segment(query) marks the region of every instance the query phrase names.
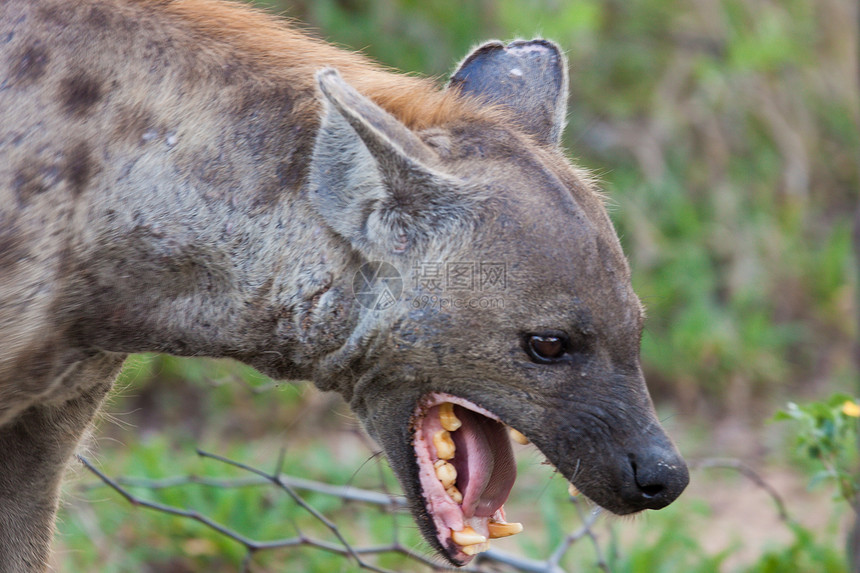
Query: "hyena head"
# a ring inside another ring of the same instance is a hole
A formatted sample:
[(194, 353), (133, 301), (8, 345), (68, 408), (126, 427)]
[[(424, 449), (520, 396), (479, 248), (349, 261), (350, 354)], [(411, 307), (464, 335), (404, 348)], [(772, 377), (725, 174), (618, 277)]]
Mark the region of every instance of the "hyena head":
[(317, 75), (325, 106), (311, 169), (310, 197), (325, 223), (348, 242), (364, 267), (357, 268), (354, 283), (362, 310), (349, 343), (319, 366), (317, 383), (341, 390), (371, 435), (381, 444), (401, 482), (425, 537), (454, 564), (462, 565), (488, 546), (487, 539), (518, 530), (517, 524), (506, 525), (503, 507), (516, 477), (508, 426), (521, 432), (589, 499), (618, 515), (661, 508), (673, 501), (689, 483), (686, 465), (657, 421), (638, 360), (644, 312), (631, 287), (629, 269), (607, 214), (587, 178), (566, 161), (560, 147), (567, 92), (566, 61), (556, 46), (544, 39), (510, 44), (488, 43), (471, 54), (460, 66), (447, 87), (497, 109), (480, 120), (457, 120), (423, 131), (412, 131), (356, 91), (331, 69)]

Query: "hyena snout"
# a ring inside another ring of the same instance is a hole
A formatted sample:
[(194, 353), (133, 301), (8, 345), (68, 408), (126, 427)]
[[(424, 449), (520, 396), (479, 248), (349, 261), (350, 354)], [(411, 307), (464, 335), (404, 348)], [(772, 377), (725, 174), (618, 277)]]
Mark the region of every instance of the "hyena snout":
[(686, 464), (673, 445), (658, 443), (647, 445), (635, 452), (628, 452), (625, 459), (619, 460), (624, 474), (623, 485), (619, 493), (627, 510), (622, 513), (632, 513), (646, 509), (660, 509), (671, 503), (679, 496), (689, 483), (689, 474)]

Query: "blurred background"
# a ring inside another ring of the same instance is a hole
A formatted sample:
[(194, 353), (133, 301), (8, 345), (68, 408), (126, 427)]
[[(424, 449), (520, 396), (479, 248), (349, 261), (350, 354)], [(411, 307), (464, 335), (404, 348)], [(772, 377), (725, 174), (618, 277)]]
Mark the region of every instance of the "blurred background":
[[(665, 426), (694, 466), (691, 489), (671, 508), (632, 520), (601, 518), (594, 527), (595, 542), (573, 544), (561, 562), (566, 571), (850, 571), (844, 548), (855, 508), (856, 414), (844, 404), (860, 393), (857, 364), (857, 277), (852, 245), (852, 223), (857, 212), (860, 154), (858, 79), (858, 9), (855, 0), (285, 0), (260, 3), (318, 36), (404, 71), (445, 78), (470, 47), (486, 39), (546, 36), (566, 49), (571, 69), (569, 122), (564, 141), (572, 158), (598, 175), (609, 198), (610, 211), (633, 269), (634, 287), (649, 310), (642, 351), (646, 375)], [(302, 385), (275, 384), (247, 368), (229, 362), (140, 356), (132, 357), (93, 441), (92, 458), (106, 473), (151, 479), (186, 475), (239, 476), (242, 472), (195, 456), (198, 447), (271, 471), (285, 447), (285, 472), (334, 484), (398, 491), (396, 484), (339, 399)], [(55, 560), (62, 571), (234, 571), (243, 567), (244, 547), (188, 520), (132, 508), (81, 469), (67, 489)], [(525, 533), (497, 545), (499, 549), (542, 560), (580, 523), (565, 487), (533, 448), (518, 448), (520, 475), (507, 514), (526, 525)], [(248, 488), (140, 488), (139, 495), (202, 512), (256, 539), (282, 538), (316, 526), (281, 493)], [(390, 542), (394, 526), (405, 544), (426, 554), (408, 515), (389, 515), (327, 497), (310, 497), (315, 507), (338, 515), (346, 536), (358, 543)], [(348, 559), (307, 548), (260, 552), (244, 566), (251, 571), (354, 571)], [(790, 518), (780, 518), (774, 498), (758, 484), (713, 458), (740, 460), (781, 496)], [(394, 570), (421, 571), (428, 567), (394, 556), (382, 564)]]

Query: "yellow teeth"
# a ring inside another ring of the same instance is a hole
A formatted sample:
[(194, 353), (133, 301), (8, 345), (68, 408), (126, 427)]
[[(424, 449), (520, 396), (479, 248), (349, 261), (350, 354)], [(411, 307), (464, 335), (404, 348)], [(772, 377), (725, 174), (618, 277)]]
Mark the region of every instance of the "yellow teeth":
[(471, 556), (487, 551), (490, 547), (488, 542), (486, 543), (478, 544), (462, 547), (462, 552), (466, 554)]
[[(448, 461), (454, 459), (456, 447), (451, 434), (462, 427), (462, 421), (455, 415), (453, 402), (445, 402), (439, 405), (439, 421), (442, 429), (432, 434), (432, 441), (436, 451), (437, 460), (433, 464), (436, 477), (453, 503), (459, 504), (463, 503), (463, 495), (456, 486), (457, 474), (456, 467)], [(488, 537), (477, 532), (470, 526), (466, 526), (460, 531), (451, 530), (451, 538), (464, 554), (472, 556), (490, 549)], [(522, 523), (506, 523), (491, 521), (487, 523), (489, 539), (496, 539), (510, 536), (522, 532), (523, 528)], [(513, 441), (523, 445), (529, 444), (529, 440), (521, 433), (514, 428), (510, 428), (510, 436)]]
[(457, 477), (457, 473), (456, 469), (452, 464), (442, 460), (436, 460), (438, 461), (434, 464), (436, 476), (446, 490), (454, 485)]
[(442, 460), (448, 460), (453, 459), (455, 452), (455, 445), (450, 435), (449, 431), (443, 429), (437, 432), (433, 435), (432, 440), (437, 452), (437, 457)]
[(509, 432), (511, 439), (517, 443), (523, 445), (527, 445), (530, 443), (528, 439), (521, 432), (511, 427)]
[(457, 417), (454, 412), (454, 403), (446, 402), (440, 405), (439, 416), (442, 427), (446, 430), (450, 432), (456, 431), (462, 426), (462, 422)]
[(581, 493), (580, 492), (576, 486), (571, 483), (569, 483), (568, 488), (568, 492), (571, 497), (575, 497), (579, 495)]
[(463, 499), (462, 493), (458, 489), (457, 487), (452, 485), (452, 486), (446, 489), (446, 492), (453, 501), (458, 504), (462, 503)]
[(491, 521), (488, 523), (489, 535), (490, 540), (510, 536), (519, 533), (523, 531), (523, 527), (521, 523), (514, 522), (512, 523), (500, 523)]
[(462, 531), (451, 531), (451, 536), (454, 542), (463, 547), (486, 543), (488, 538), (478, 533), (470, 526), (465, 526)]

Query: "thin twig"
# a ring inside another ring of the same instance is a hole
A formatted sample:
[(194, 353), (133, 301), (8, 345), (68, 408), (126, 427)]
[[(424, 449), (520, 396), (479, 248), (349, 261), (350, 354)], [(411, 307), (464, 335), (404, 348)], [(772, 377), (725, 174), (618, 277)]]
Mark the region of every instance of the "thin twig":
[[(222, 489), (228, 489), (265, 486), (271, 484), (271, 479), (264, 477), (257, 476), (238, 478), (217, 478), (193, 475), (177, 476), (158, 479), (122, 477), (115, 478), (116, 483), (126, 487), (142, 488), (152, 490), (167, 489), (189, 485), (198, 485)], [(402, 497), (349, 486), (338, 486), (288, 475), (282, 473), (277, 477), (291, 488), (329, 495), (340, 498), (346, 501), (353, 501), (383, 506), (407, 507), (407, 501)], [(98, 483), (81, 485), (82, 490), (98, 486)]]
[(598, 540), (592, 528), (602, 511), (599, 507), (585, 515), (582, 508), (582, 502), (580, 496), (572, 496), (571, 499), (582, 522), (582, 525), (563, 539), (546, 561), (547, 568), (544, 570), (549, 572), (562, 571), (560, 563), (572, 545), (578, 541), (583, 537), (588, 536), (594, 545), (598, 562), (597, 565), (600, 569), (608, 573), (609, 569), (600, 549)]
[(785, 522), (792, 521), (782, 498), (778, 492), (750, 466), (741, 460), (734, 458), (706, 458), (689, 464), (695, 468), (702, 469), (719, 468), (735, 470), (753, 482), (759, 487), (765, 490), (775, 503), (780, 519)]
[(267, 479), (284, 491), (303, 509), (315, 518), (332, 532), (338, 539), (349, 554), (353, 557), (360, 567), (371, 570), (382, 571), (364, 562), (342, 535), (338, 527), (304, 500), (293, 488), (280, 478), (280, 472), (282, 468), (284, 456), (282, 450), (277, 463), (275, 473), (271, 475), (261, 470), (216, 454), (197, 449), (198, 456), (215, 460), (239, 468)]

